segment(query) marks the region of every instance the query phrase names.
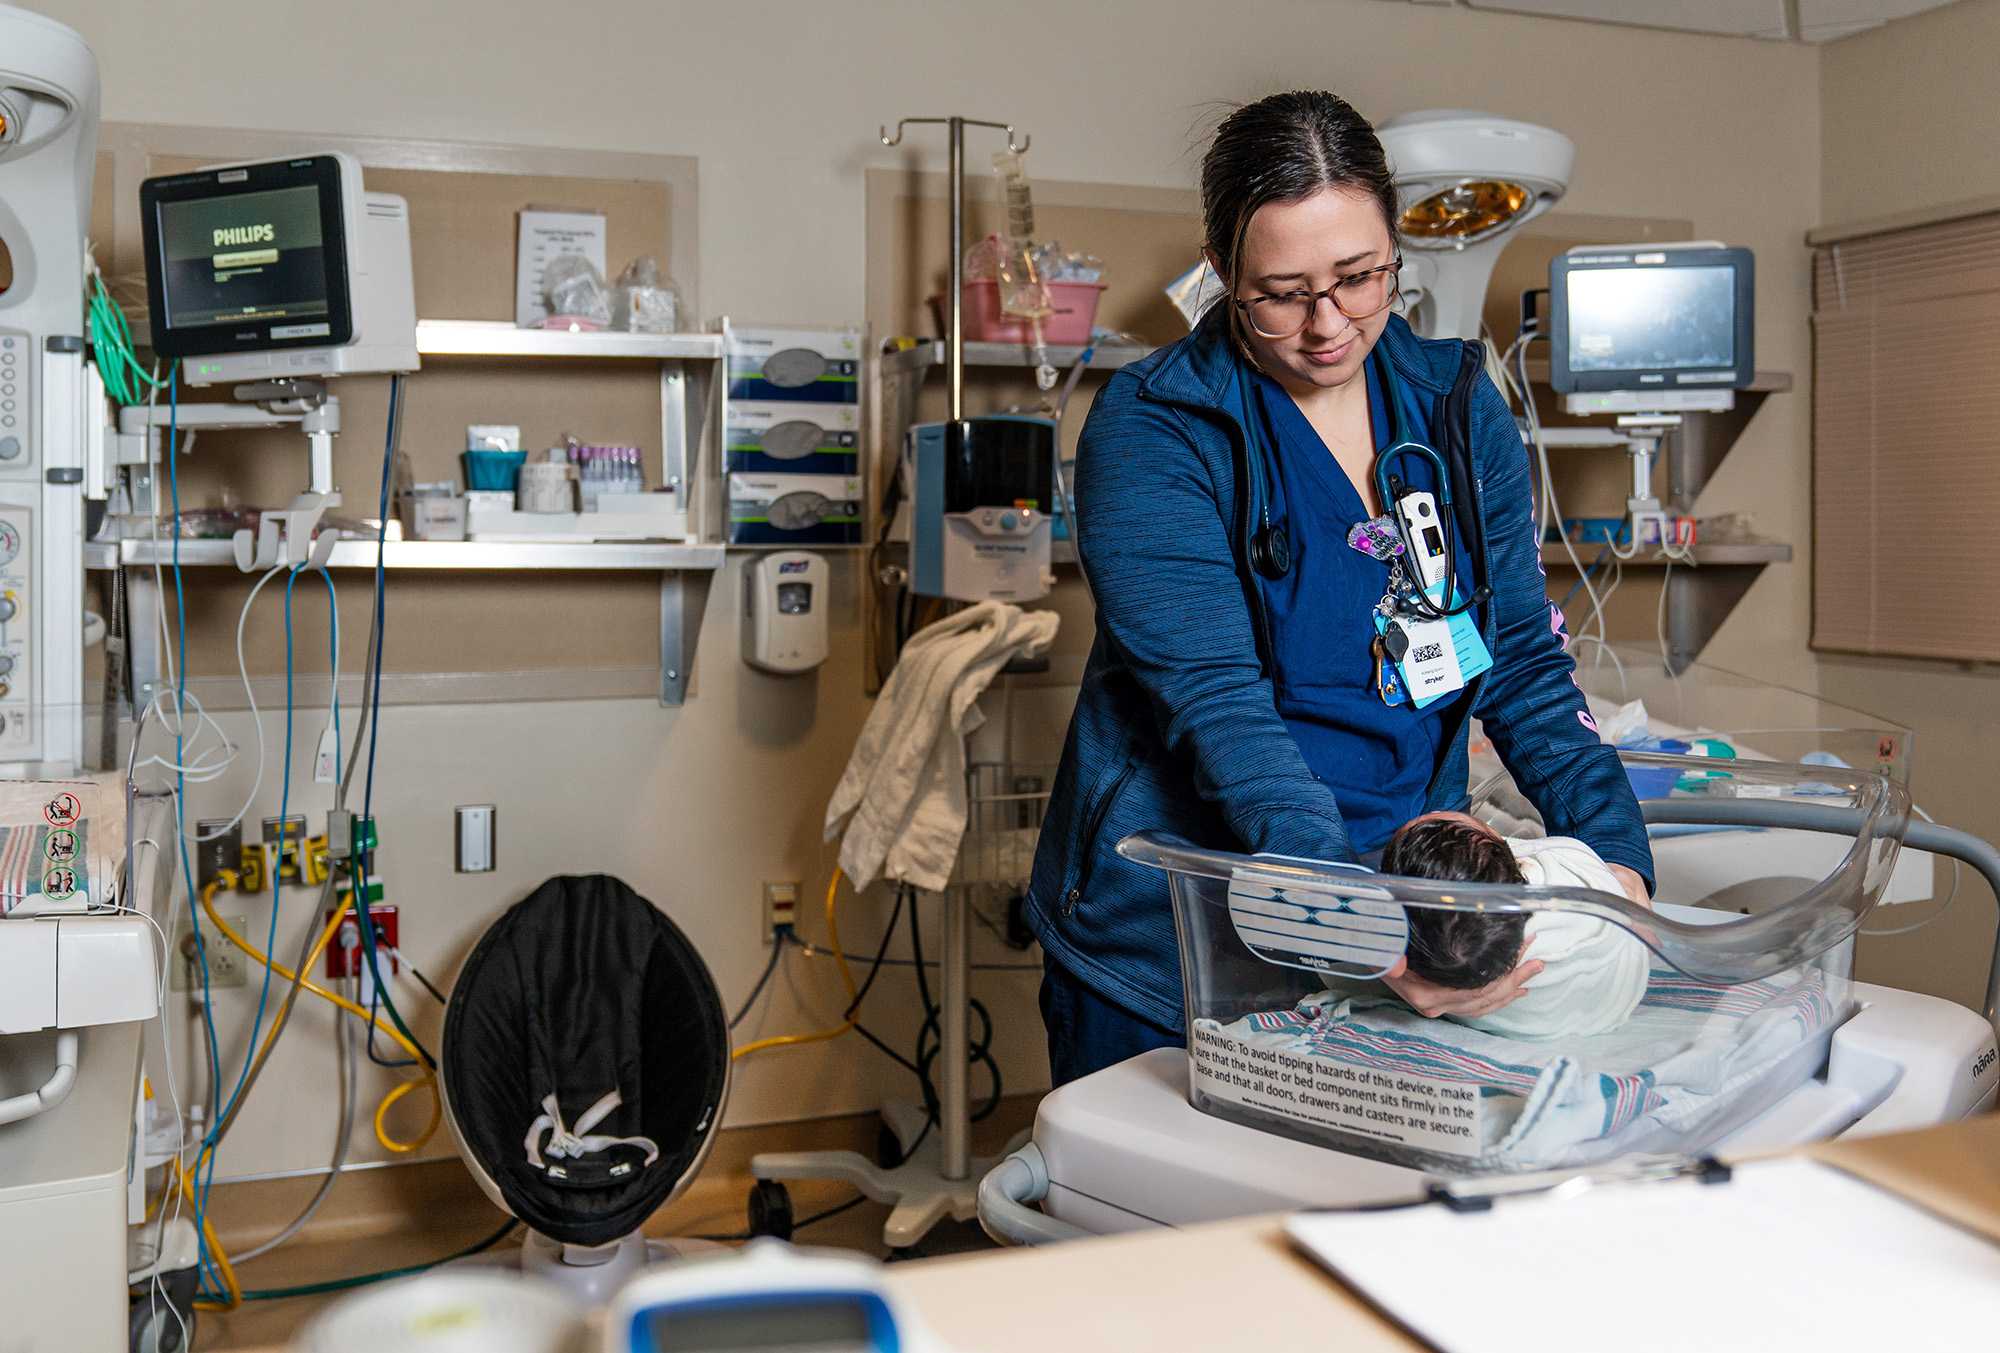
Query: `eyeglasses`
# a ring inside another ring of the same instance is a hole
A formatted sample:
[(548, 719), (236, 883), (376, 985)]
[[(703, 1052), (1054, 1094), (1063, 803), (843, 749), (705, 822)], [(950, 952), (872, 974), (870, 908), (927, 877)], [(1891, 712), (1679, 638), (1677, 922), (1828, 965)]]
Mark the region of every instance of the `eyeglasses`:
[(1323, 291), (1301, 291), (1234, 301), (1257, 334), (1270, 339), (1290, 338), (1302, 332), (1311, 324), (1321, 299), (1330, 300), (1336, 309), (1349, 320), (1360, 321), (1378, 314), (1392, 303), (1397, 295), (1396, 280), (1403, 260), (1399, 254), (1391, 263), (1348, 275)]

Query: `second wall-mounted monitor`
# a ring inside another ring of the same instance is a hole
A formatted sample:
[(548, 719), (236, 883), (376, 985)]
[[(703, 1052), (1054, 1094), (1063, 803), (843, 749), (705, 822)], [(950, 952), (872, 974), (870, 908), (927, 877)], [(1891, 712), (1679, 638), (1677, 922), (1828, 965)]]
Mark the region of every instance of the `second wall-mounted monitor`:
[(1735, 392), (1754, 380), (1754, 255), (1747, 249), (1698, 244), (1574, 249), (1553, 259), (1550, 266), (1551, 384), (1574, 413), (1731, 408)]
[(414, 370), (418, 367), (407, 203), (399, 196), (365, 192), (359, 162), (338, 152), (224, 166), (146, 180), (140, 188), (153, 348), (160, 357), (182, 359), (184, 379), (192, 385)]

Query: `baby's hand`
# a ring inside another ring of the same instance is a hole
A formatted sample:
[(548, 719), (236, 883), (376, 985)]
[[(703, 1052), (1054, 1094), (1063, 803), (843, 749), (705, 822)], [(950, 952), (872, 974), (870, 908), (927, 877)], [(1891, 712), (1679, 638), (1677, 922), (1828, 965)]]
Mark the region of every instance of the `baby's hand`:
[(1428, 1019), (1448, 1015), (1474, 1017), (1488, 1014), (1509, 1004), (1522, 995), (1527, 982), (1543, 970), (1544, 964), (1539, 960), (1528, 960), (1487, 986), (1469, 990), (1438, 985), (1408, 972), (1406, 959), (1400, 958), (1383, 980), (1414, 1010)]

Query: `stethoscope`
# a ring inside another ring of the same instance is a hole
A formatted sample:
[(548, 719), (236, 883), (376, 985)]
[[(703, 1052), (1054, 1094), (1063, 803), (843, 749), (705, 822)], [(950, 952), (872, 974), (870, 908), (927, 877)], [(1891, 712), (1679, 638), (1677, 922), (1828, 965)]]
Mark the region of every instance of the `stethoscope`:
[[(1384, 355), (1379, 363), (1391, 424), (1391, 444), (1375, 456), (1372, 472), (1380, 501), (1386, 506), (1402, 544), (1405, 560), (1420, 558), (1404, 515), (1396, 509), (1403, 499), (1416, 491), (1394, 469), (1404, 458), (1414, 456), (1431, 463), (1438, 487), (1438, 514), (1444, 542), (1446, 587), (1457, 575), (1457, 545), (1452, 508), (1451, 477), (1441, 455), (1429, 445), (1410, 437), (1393, 363)], [(1260, 523), (1250, 538), (1249, 559), (1254, 571), (1269, 580), (1281, 579), (1291, 571), (1294, 557), (1286, 527), (1271, 520), (1271, 498), (1261, 417), (1250, 390), (1246, 361), (1239, 358), (1235, 367), (1238, 392), (1243, 405), (1253, 501)], [(1424, 618), (1444, 620), (1470, 611), (1490, 594), (1483, 586), (1455, 605), (1438, 605), (1418, 582), (1403, 600), (1407, 609)]]

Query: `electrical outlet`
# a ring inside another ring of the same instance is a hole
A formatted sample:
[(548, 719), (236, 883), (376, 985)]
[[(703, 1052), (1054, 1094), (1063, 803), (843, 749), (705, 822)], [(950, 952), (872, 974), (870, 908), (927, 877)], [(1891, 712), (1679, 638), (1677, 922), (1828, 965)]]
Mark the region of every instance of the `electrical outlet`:
[[(242, 987), (248, 984), (251, 959), (208, 924), (202, 929), (202, 949), (206, 954), (209, 988)], [(199, 992), (202, 988), (199, 956), (191, 926), (184, 922), (177, 930), (174, 948), (180, 960), (172, 965), (171, 980), (173, 990)], [(246, 933), (246, 919), (240, 915), (227, 915), (223, 917), (238, 934)]]
[(766, 944), (774, 943), (778, 927), (792, 927), (796, 923), (800, 886), (797, 881), (779, 882), (766, 881), (763, 886), (764, 938)]

